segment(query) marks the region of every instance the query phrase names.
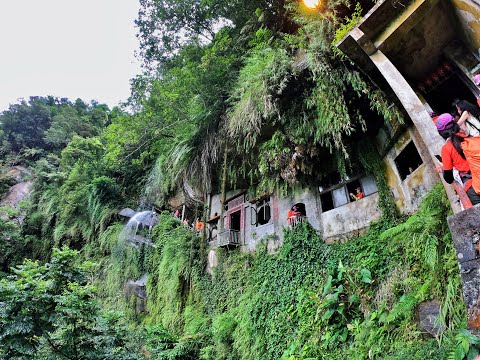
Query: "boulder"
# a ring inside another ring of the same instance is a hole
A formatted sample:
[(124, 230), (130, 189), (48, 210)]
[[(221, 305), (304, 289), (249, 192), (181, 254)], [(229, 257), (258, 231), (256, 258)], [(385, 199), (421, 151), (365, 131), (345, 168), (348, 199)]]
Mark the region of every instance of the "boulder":
[(17, 183), (25, 182), (28, 178), (32, 176), (32, 172), (26, 168), (22, 166), (16, 166), (9, 168), (9, 169), (4, 176), (12, 179)]
[(144, 244), (147, 246), (155, 248), (156, 246), (155, 244), (145, 237), (140, 235), (134, 234), (132, 234), (127, 236), (127, 243), (137, 248)]
[(444, 325), (438, 323), (437, 319), (440, 314), (440, 306), (437, 300), (435, 299), (430, 301), (426, 301), (418, 305), (417, 310), (417, 315), (419, 323), (419, 327), (434, 337), (438, 336), (444, 329)]
[(216, 254), (215, 250), (211, 249), (208, 254), (208, 258), (206, 271), (211, 275), (213, 275), (213, 269), (218, 266), (218, 258)]

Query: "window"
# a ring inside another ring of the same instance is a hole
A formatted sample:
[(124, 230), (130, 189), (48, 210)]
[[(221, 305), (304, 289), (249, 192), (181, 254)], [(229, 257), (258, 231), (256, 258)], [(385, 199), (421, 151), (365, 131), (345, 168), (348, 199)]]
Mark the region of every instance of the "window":
[(347, 204), (349, 201), (345, 186), (336, 189), (332, 191), (334, 206), (337, 207)]
[(320, 195), (322, 211), (325, 212), (334, 209), (333, 198), (332, 199), (332, 194), (331, 190)]
[(269, 197), (257, 202), (256, 219), (256, 226), (260, 226), (269, 223), (271, 216), (270, 198)]
[(229, 226), (230, 230), (235, 230), (240, 231), (241, 229), (241, 212), (240, 210), (230, 214), (230, 222)]
[(402, 181), (406, 179), (408, 175), (414, 172), (423, 162), (416, 148), (416, 147), (412, 140), (402, 151), (395, 160), (396, 165)]
[(307, 216), (306, 211), (306, 207), (304, 203), (297, 203), (294, 205), (297, 209), (297, 211), (302, 215), (300, 216), (305, 216), (305, 217)]
[(371, 176), (367, 176), (360, 178), (361, 187), (363, 191), (365, 196), (367, 196), (377, 192), (377, 187), (374, 178)]
[(347, 192), (348, 198), (349, 196), (349, 201), (353, 201), (354, 200), (351, 196), (350, 194), (357, 196), (357, 191), (355, 191), (359, 188), (362, 193), (364, 193), (363, 187), (361, 185), (360, 180), (355, 180), (351, 182), (346, 184)]
[(364, 197), (377, 192), (377, 187), (372, 176), (364, 176), (362, 177), (357, 177), (343, 184), (339, 184), (327, 190), (323, 190), (323, 188), (319, 188), (320, 192), (320, 198), (322, 213), (358, 200), (350, 196), (350, 194), (357, 195), (357, 187), (363, 193)]

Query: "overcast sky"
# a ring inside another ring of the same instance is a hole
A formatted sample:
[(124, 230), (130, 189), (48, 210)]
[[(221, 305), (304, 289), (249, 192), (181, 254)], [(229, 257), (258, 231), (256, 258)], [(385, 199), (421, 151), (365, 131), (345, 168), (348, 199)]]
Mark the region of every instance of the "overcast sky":
[(17, 102), (18, 98), (27, 98), (33, 95), (67, 97), (72, 100), (79, 98), (88, 101), (94, 99), (112, 106), (129, 97), (129, 80), (141, 70), (133, 55), (138, 46), (135, 34), (134, 22), (139, 8), (138, 0), (0, 0), (0, 111), (5, 110), (9, 104)]

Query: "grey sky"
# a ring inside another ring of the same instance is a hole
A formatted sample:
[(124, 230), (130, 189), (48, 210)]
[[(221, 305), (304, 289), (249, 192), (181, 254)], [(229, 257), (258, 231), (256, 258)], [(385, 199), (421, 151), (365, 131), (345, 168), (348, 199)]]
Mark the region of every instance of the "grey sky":
[(129, 97), (129, 79), (140, 72), (138, 63), (134, 57), (134, 52), (138, 45), (135, 35), (134, 20), (140, 7), (137, 0), (0, 0), (0, 111), (5, 110), (10, 103), (14, 103), (21, 97), (52, 95), (72, 99), (81, 98), (86, 101), (94, 99), (112, 106)]

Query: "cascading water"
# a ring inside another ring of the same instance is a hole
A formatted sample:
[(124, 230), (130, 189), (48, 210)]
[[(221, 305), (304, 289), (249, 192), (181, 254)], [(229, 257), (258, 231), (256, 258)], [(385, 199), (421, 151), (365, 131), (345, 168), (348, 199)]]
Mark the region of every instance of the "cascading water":
[(148, 238), (150, 235), (153, 227), (157, 224), (158, 220), (157, 214), (153, 211), (147, 211), (149, 210), (136, 213), (133, 217), (131, 217), (120, 234), (119, 240), (137, 248), (144, 244), (151, 247), (156, 247)]
[[(149, 239), (153, 228), (158, 222), (158, 215), (153, 211), (141, 211), (136, 213), (130, 209), (124, 209), (124, 214), (133, 215), (129, 220), (121, 232), (119, 236), (118, 242), (121, 247), (126, 246), (131, 246), (138, 249), (142, 248), (142, 251), (149, 247), (154, 248), (157, 246)], [(147, 274), (145, 273), (137, 280), (132, 279), (127, 281), (124, 285), (124, 291), (127, 296), (134, 295), (139, 299), (140, 313), (145, 307), (145, 303), (147, 298), (146, 285)]]

